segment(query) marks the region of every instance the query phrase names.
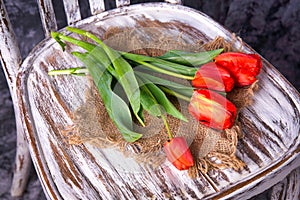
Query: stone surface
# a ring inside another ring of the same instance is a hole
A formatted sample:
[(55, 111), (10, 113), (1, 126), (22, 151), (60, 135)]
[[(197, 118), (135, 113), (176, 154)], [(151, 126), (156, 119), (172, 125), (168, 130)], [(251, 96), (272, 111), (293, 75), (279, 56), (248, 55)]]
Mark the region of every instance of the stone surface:
[[(225, 0), (204, 1), (184, 0), (185, 4), (203, 12), (222, 24), (230, 30), (234, 32), (270, 62), (294, 85), (296, 89), (300, 90), (300, 81), (296, 79), (300, 74), (300, 7), (299, 0), (270, 0), (266, 1), (256, 0)], [(14, 116), (12, 105), (9, 92), (2, 69), (1, 67), (0, 74), (0, 177), (0, 199), (13, 199), (9, 194), (14, 162), (16, 134)], [(43, 39), (43, 32), (39, 21), (38, 8), (35, 0), (6, 0), (5, 3), (15, 30), (21, 50), (22, 56), (25, 57), (33, 47), (33, 46)], [(22, 197), (16, 199), (45, 199), (40, 183), (34, 170), (32, 170), (27, 189)], [(57, 13), (59, 27), (63, 27), (65, 23), (64, 15), (62, 15), (62, 6), (61, 2), (57, 0), (53, 0)], [(270, 199), (271, 190), (269, 190), (252, 199)], [(83, 17), (88, 15), (87, 4), (87, 0), (81, 0), (80, 4), (84, 6), (82, 10)], [(106, 1), (106, 7), (110, 8), (116, 5), (110, 1)], [(135, 0), (131, 3), (138, 3), (142, 1)]]

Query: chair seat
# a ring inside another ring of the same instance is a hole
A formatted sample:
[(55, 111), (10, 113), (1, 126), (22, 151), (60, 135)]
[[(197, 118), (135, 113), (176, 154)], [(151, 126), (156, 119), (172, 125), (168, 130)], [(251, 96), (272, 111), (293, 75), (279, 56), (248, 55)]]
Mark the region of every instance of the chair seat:
[[(174, 196), (185, 196), (193, 198), (248, 198), (261, 192), (275, 184), (300, 165), (299, 153), (300, 147), (299, 129), (300, 125), (300, 101), (299, 94), (270, 63), (263, 59), (263, 69), (259, 77), (259, 88), (253, 98), (253, 104), (241, 111), (241, 122), (252, 121), (251, 125), (245, 123), (243, 127), (244, 138), (240, 139), (236, 155), (246, 163), (246, 169), (239, 173), (230, 169), (211, 171), (206, 176), (202, 175), (196, 179), (189, 178), (186, 171), (178, 171), (166, 164), (156, 169), (152, 169), (138, 163), (130, 157), (125, 157), (115, 148), (98, 148), (87, 143), (79, 145), (70, 145), (61, 133), (64, 128), (72, 124), (72, 113), (86, 101), (84, 91), (90, 88), (86, 76), (69, 76), (49, 77), (47, 72), (53, 69), (61, 69), (78, 66), (82, 64), (67, 52), (63, 52), (58, 44), (53, 39), (49, 38), (39, 44), (24, 62), (17, 78), (17, 92), (23, 120), (25, 127), (32, 159), (45, 191), (49, 198), (58, 199), (119, 199), (166, 198), (168, 193)], [(102, 35), (111, 26), (117, 26), (133, 28), (144, 21), (143, 28), (153, 28), (175, 35), (181, 34), (189, 44), (200, 40), (207, 41), (213, 39), (217, 36), (222, 36), (230, 42), (232, 34), (207, 16), (194, 10), (182, 6), (160, 3), (150, 4), (134, 5), (105, 12), (78, 22), (73, 25)], [(243, 51), (254, 52), (247, 44), (236, 41), (235, 46), (242, 46)], [(156, 23), (147, 23), (151, 20)]]

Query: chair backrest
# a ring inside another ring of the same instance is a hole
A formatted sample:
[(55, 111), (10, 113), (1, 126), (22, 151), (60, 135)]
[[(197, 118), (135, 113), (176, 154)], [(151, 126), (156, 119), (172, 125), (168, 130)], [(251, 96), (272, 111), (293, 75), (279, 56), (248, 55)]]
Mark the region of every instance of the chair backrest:
[[(46, 37), (47, 36), (49, 35), (51, 30), (57, 30), (57, 26), (53, 5), (51, 0), (38, 0), (42, 23), (45, 33)], [(80, 12), (80, 9), (78, 0), (65, 0), (63, 1), (67, 22), (68, 26), (69, 25), (73, 23), (82, 19)], [(104, 0), (89, 0), (89, 4), (91, 15), (95, 15), (104, 11), (105, 11), (105, 5)], [(121, 7), (130, 5), (130, 0), (116, 0), (115, 3), (116, 3), (116, 7)], [(165, 2), (167, 2), (175, 4), (182, 4), (182, 0), (165, 0)]]

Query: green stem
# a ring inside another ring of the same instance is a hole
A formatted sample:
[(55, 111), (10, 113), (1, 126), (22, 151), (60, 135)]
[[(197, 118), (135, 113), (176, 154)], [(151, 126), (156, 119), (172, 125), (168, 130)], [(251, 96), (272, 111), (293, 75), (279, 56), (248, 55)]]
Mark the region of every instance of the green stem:
[(178, 93), (172, 90), (162, 86), (159, 87), (164, 91), (169, 94), (177, 97), (188, 102), (190, 102), (190, 98), (181, 94)]
[(170, 130), (166, 117), (163, 115), (161, 116), (167, 131), (169, 139), (171, 140), (173, 137), (173, 136)]
[(65, 29), (71, 32), (76, 33), (80, 35), (85, 36), (93, 40), (100, 45), (101, 45), (102, 48), (106, 51), (106, 50), (111, 51), (113, 50), (110, 48), (101, 41), (98, 37), (93, 34), (91, 34), (91, 33), (84, 30), (83, 30), (76, 28), (72, 27), (68, 27)]
[(80, 40), (74, 38), (63, 34), (58, 32), (51, 32), (51, 36), (62, 46), (63, 50), (65, 45), (61, 40), (71, 43), (75, 45), (79, 46), (88, 51), (92, 51), (96, 46), (96, 45)]
[(165, 60), (161, 59), (158, 57), (154, 57), (136, 54), (131, 53), (127, 52), (120, 52), (124, 58), (134, 61), (142, 61), (154, 64), (166, 70), (171, 71), (185, 75), (190, 76), (194, 76), (198, 68), (191, 67), (189, 66), (183, 65)]
[(78, 68), (59, 69), (61, 70), (52, 70), (48, 72), (48, 75), (52, 76), (57, 75), (84, 75), (88, 73), (88, 69), (86, 68), (81, 67), (77, 67)]
[(143, 61), (134, 61), (140, 64), (157, 72), (161, 73), (175, 77), (187, 80), (193, 80), (194, 78), (195, 77), (189, 76), (188, 76), (180, 74), (166, 70), (151, 64)]

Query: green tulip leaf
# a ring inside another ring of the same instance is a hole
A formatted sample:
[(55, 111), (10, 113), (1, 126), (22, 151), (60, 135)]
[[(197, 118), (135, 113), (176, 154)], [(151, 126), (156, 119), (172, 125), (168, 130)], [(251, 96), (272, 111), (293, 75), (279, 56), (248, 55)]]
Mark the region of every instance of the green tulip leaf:
[[(128, 106), (125, 101), (112, 91), (111, 87), (112, 79), (112, 75), (107, 71), (107, 67), (100, 62), (92, 55), (88, 53), (83, 54), (78, 52), (73, 52), (73, 55), (80, 59), (87, 68), (89, 72), (92, 77), (102, 99), (108, 113), (110, 117), (126, 141), (133, 142), (137, 140), (142, 137), (142, 134), (134, 132), (132, 129), (132, 117)], [(105, 54), (99, 55), (102, 59), (108, 59)]]
[(216, 50), (206, 51), (194, 53), (177, 50), (171, 50), (165, 53), (164, 55), (158, 57), (161, 59), (173, 62), (184, 65), (192, 66), (197, 67), (195, 66), (200, 66), (204, 64), (213, 60), (213, 58), (220, 54), (223, 50), (224, 49), (218, 49)]
[(132, 108), (133, 112), (140, 123), (144, 126), (144, 122), (140, 118), (138, 114), (138, 113), (140, 109), (140, 93), (138, 84), (132, 68), (130, 64), (121, 56), (119, 52), (112, 49), (106, 45), (98, 38), (94, 35), (86, 31), (76, 28), (71, 27), (67, 27), (67, 30), (87, 37), (93, 40), (102, 47), (111, 62), (118, 77), (118, 80), (125, 92)]
[(139, 77), (138, 80), (138, 81), (140, 85), (141, 96), (141, 104), (144, 110), (146, 110), (149, 114), (153, 116), (158, 117), (162, 115), (162, 112), (161, 107), (155, 98), (155, 97), (151, 92), (147, 86)]
[(150, 83), (152, 83), (156, 85), (160, 85), (173, 90), (185, 96), (190, 98), (192, 95), (195, 88), (187, 86), (177, 83), (176, 82), (164, 79), (157, 76), (151, 75), (150, 74), (138, 71), (134, 71), (137, 75), (145, 78), (145, 84)]
[(151, 93), (155, 98), (158, 104), (160, 104), (163, 109), (164, 107), (165, 112), (179, 119), (187, 122), (188, 120), (185, 118), (181, 112), (177, 110), (175, 106), (170, 101), (167, 97), (165, 93), (157, 86), (144, 78), (145, 77), (139, 77), (143, 80), (144, 84), (146, 82), (147, 87)]

